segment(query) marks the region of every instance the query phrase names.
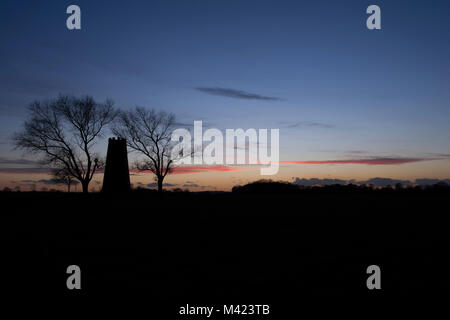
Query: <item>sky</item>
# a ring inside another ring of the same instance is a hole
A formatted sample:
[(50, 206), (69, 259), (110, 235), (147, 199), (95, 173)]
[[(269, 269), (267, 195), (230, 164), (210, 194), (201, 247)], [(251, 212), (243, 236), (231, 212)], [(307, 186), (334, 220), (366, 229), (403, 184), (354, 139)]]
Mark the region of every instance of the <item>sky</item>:
[[(113, 99), (115, 106), (124, 110), (140, 106), (174, 113), (180, 125), (192, 126), (194, 120), (202, 120), (205, 126), (224, 130), (228, 128), (280, 128), (280, 171), (272, 179), (290, 181), (313, 178), (364, 181), (378, 177), (412, 181), (419, 179), (450, 179), (450, 29), (448, 25), (449, 1), (363, 1), (359, 0), (329, 1), (247, 1), (100, 1), (96, 0), (20, 1), (3, 0), (0, 4), (0, 89), (0, 186), (28, 188), (53, 187), (45, 170), (36, 169), (38, 157), (13, 149), (10, 138), (13, 133), (19, 131), (27, 116), (26, 109), (31, 101), (55, 98), (60, 94), (91, 95), (98, 101)], [(265, 178), (255, 166), (213, 166), (182, 170), (166, 179), (166, 186), (203, 190), (228, 190), (234, 185)], [(71, 3), (81, 7), (81, 30), (68, 30), (66, 9)], [(381, 8), (381, 30), (368, 30), (366, 8), (374, 3)], [(133, 172), (131, 179), (135, 186), (152, 186), (153, 180), (149, 174)], [(91, 186), (92, 190), (100, 189), (102, 177), (99, 173)], [(104, 140), (98, 147), (105, 156), (107, 146)], [(137, 156), (130, 153), (130, 163)]]

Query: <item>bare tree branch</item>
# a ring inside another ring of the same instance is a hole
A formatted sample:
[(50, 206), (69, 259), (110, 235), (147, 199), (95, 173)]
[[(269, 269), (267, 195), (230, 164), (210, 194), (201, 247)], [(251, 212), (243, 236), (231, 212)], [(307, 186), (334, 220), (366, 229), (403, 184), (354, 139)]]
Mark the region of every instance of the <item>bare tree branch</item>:
[(139, 170), (149, 170), (154, 174), (158, 184), (158, 191), (162, 192), (162, 184), (164, 179), (170, 172), (173, 166), (173, 159), (171, 159), (171, 150), (173, 145), (171, 139), (172, 132), (175, 122), (175, 115), (162, 112), (158, 112), (140, 107), (136, 107), (133, 111), (121, 112), (112, 130), (115, 135), (126, 139), (128, 147), (144, 155), (145, 159), (140, 161), (136, 166)]
[(82, 184), (83, 192), (88, 192), (88, 186), (94, 174), (99, 168), (99, 159), (93, 154), (93, 147), (107, 125), (113, 121), (117, 113), (113, 106), (112, 101), (108, 100), (102, 104), (97, 102), (90, 96), (79, 98), (71, 96), (61, 96), (56, 99), (47, 101), (34, 101), (28, 108), (30, 117), (24, 124), (24, 129), (13, 137), (15, 147), (45, 156), (44, 163), (78, 180)]

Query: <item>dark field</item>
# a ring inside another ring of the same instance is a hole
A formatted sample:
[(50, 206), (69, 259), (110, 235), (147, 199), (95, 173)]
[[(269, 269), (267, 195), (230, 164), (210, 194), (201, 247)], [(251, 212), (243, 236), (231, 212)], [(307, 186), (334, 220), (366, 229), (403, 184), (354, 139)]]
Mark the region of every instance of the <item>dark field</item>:
[[(448, 228), (448, 191), (396, 191), (386, 192), (366, 191), (310, 191), (291, 194), (169, 193), (136, 192), (126, 195), (47, 193), (0, 193), (2, 205), (2, 227), (6, 256), (2, 263), (8, 270), (6, 283), (19, 294), (37, 294), (41, 297), (78, 296), (92, 298), (108, 295), (119, 297), (137, 296), (167, 303), (273, 303), (303, 298), (352, 297), (374, 299), (426, 295), (445, 292), (450, 288), (448, 254), (449, 235)], [(72, 264), (80, 265), (82, 272), (82, 289), (70, 291), (66, 287), (66, 267)], [(381, 267), (381, 290), (368, 290), (366, 286), (366, 268), (373, 263)]]

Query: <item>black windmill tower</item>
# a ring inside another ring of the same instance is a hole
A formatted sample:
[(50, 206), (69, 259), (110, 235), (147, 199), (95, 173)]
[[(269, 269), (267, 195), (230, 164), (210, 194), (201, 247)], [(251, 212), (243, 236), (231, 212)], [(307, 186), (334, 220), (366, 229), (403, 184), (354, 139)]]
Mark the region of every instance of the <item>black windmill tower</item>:
[(110, 193), (126, 192), (130, 191), (130, 185), (129, 170), (127, 152), (126, 139), (120, 138), (109, 138), (108, 143), (106, 163), (104, 173), (102, 192), (112, 192)]

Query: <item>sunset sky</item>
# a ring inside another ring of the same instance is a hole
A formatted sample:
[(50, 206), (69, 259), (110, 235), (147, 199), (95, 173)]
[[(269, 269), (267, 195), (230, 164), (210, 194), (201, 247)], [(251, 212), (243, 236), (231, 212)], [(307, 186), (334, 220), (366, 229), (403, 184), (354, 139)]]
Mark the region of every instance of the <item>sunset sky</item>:
[[(377, 177), (414, 181), (418, 179), (450, 179), (450, 54), (449, 1), (349, 1), (249, 1), (245, 0), (209, 1), (17, 1), (3, 0), (0, 4), (0, 30), (2, 41), (0, 53), (0, 187), (29, 189), (33, 186), (54, 188), (45, 169), (37, 166), (38, 157), (12, 148), (11, 135), (21, 129), (29, 102), (56, 97), (60, 94), (91, 95), (100, 102), (110, 97), (121, 110), (141, 106), (175, 113), (179, 127), (191, 129), (194, 120), (202, 120), (205, 127), (223, 130), (227, 128), (280, 128), (280, 170), (276, 176), (260, 176), (258, 166), (206, 166), (180, 169), (165, 180), (167, 187), (179, 187), (194, 190), (229, 190), (232, 186), (264, 178), (291, 181), (314, 178), (364, 181)], [(69, 31), (66, 27), (66, 8), (72, 4), (80, 5), (82, 29)], [(366, 8), (372, 4), (381, 6), (382, 30), (368, 30)], [(153, 180), (150, 174), (132, 172), (131, 181), (135, 186), (151, 186)], [(90, 189), (101, 189), (102, 174), (98, 174)], [(106, 156), (106, 140), (98, 145), (99, 152)], [(137, 156), (130, 154), (131, 165)]]

